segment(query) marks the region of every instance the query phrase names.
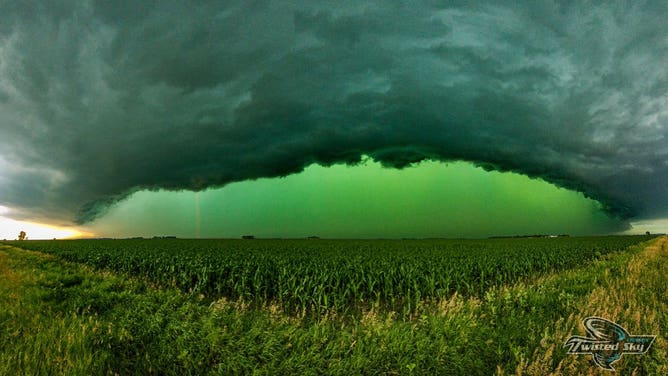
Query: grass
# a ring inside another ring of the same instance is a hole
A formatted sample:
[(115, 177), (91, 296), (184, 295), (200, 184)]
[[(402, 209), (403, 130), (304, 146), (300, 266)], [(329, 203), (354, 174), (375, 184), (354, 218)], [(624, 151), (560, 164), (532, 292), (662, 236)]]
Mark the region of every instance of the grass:
[(52, 256), (0, 245), (0, 358), (0, 374), (71, 375), (109, 374), (130, 375), (246, 374), (267, 375), (321, 374), (346, 375), (522, 374), (529, 375), (566, 374), (610, 374), (596, 368), (589, 355), (567, 356), (563, 343), (572, 334), (585, 334), (580, 323), (585, 316), (599, 315), (617, 322), (634, 334), (657, 334), (657, 340), (646, 356), (625, 355), (614, 365), (620, 374), (668, 374), (668, 347), (663, 328), (668, 327), (668, 285), (668, 238), (659, 238), (622, 252), (611, 253), (590, 264), (514, 284), (491, 288), (481, 297), (465, 297), (456, 293), (447, 298), (419, 306), (409, 318), (374, 306), (354, 317), (342, 317), (333, 312), (315, 320), (305, 315), (285, 314), (274, 303), (258, 308), (236, 301), (221, 299), (212, 303), (197, 294), (188, 294), (175, 289), (155, 287), (144, 281), (95, 270), (79, 264), (65, 262)]

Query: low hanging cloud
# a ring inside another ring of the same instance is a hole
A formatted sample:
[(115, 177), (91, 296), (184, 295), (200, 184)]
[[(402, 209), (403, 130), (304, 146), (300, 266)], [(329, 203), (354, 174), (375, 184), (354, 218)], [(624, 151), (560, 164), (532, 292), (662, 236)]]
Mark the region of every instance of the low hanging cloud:
[(0, 4), (0, 165), (0, 205), (12, 208), (12, 217), (62, 223), (85, 223), (104, 213), (106, 207), (139, 189), (199, 190), (248, 179), (297, 173), (310, 164), (354, 163), (367, 154), (387, 166), (401, 168), (423, 159), (470, 161), (489, 169), (518, 172), (579, 191), (600, 201), (609, 213), (623, 218), (668, 216), (668, 76), (665, 66), (668, 59), (668, 6), (659, 2), (555, 3), (547, 0), (521, 4), (493, 1), (476, 5), (430, 2), (283, 2), (255, 1), (224, 2), (130, 1), (25, 1)]

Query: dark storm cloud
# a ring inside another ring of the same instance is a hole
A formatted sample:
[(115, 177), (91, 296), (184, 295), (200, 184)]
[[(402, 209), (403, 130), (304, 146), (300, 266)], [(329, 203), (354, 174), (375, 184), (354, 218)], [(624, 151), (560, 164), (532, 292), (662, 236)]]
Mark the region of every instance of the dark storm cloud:
[(138, 189), (202, 189), (235, 181), (295, 173), (312, 163), (356, 163), (364, 153), (388, 166), (401, 168), (422, 159), (469, 160), (489, 169), (518, 172), (578, 190), (603, 202), (611, 213), (647, 217), (668, 215), (668, 144), (664, 138), (668, 135), (668, 29), (665, 25), (668, 9), (659, 2), (604, 2), (600, 4), (533, 2), (529, 6), (496, 1), (472, 6), (455, 4), (380, 2), (282, 2), (74, 1), (62, 2), (6, 2), (0, 5), (0, 156), (0, 204), (13, 208), (13, 217), (55, 221), (90, 221), (108, 205)]

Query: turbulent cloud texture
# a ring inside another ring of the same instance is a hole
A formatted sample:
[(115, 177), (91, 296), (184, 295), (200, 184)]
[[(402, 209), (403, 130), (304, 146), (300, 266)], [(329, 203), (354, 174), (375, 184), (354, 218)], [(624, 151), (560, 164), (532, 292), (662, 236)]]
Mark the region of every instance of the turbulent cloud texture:
[(197, 190), (241, 180), (290, 174), (310, 164), (355, 163), (365, 153), (387, 166), (402, 167), (423, 159), (470, 161), (490, 169), (515, 171), (580, 191), (602, 202), (611, 214), (647, 218), (668, 215), (668, 103), (668, 6), (661, 2), (473, 2), (446, 2), (316, 2), (218, 1), (189, 3), (178, 1), (27, 1), (0, 3), (0, 167), (0, 204), (12, 208), (14, 218), (83, 223), (101, 214), (107, 205), (139, 189)]

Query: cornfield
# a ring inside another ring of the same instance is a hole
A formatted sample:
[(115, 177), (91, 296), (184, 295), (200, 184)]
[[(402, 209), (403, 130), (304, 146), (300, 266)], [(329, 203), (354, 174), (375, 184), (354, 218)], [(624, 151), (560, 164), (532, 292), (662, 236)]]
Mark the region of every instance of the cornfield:
[(379, 306), (405, 314), (414, 312), (418, 305), (455, 293), (471, 296), (482, 296), (489, 287), (512, 283), (541, 274), (573, 267), (648, 239), (643, 236), (610, 236), (602, 237), (572, 238), (568, 237), (470, 240), (229, 240), (143, 239), (109, 240), (31, 241), (18, 243), (21, 247), (52, 254), (63, 259), (146, 279), (164, 286), (170, 286), (214, 300), (223, 297), (256, 306), (278, 304), (284, 311), (293, 313), (302, 312), (318, 315), (328, 312), (347, 313), (364, 308)]

